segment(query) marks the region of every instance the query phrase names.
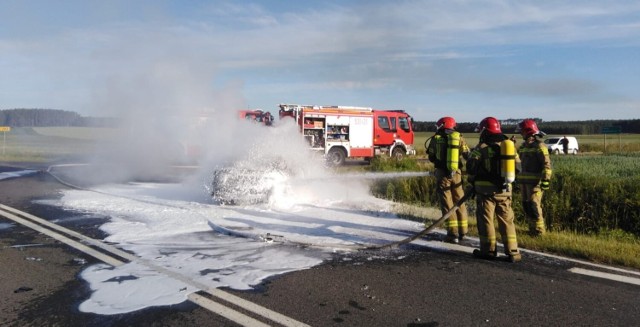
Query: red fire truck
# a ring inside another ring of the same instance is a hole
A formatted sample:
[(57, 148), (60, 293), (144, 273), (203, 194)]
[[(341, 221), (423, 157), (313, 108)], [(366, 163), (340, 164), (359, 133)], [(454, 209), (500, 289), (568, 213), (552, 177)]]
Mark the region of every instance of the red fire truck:
[(415, 150), (413, 146), (414, 138), (411, 116), (402, 110), (377, 110), (366, 107), (328, 106), (318, 106), (287, 104), (280, 104), (279, 118), (291, 117), (295, 119), (301, 133), (309, 143), (312, 149), (323, 152), (329, 164), (334, 165), (342, 165), (346, 158), (359, 158), (370, 159), (377, 155), (386, 155), (400, 158), (406, 155), (415, 155)]
[(239, 118), (242, 119), (259, 123), (263, 124), (267, 126), (271, 126), (274, 119), (270, 112), (266, 112), (260, 109), (256, 109), (252, 110), (238, 110)]

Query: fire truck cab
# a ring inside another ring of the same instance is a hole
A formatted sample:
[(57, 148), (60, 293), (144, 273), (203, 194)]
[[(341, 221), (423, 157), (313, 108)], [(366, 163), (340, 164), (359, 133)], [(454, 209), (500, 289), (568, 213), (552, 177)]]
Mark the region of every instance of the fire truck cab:
[(375, 125), (374, 132), (374, 143), (378, 155), (386, 153), (399, 159), (405, 155), (415, 155), (415, 149), (413, 148), (414, 138), (414, 133), (412, 129), (412, 117), (402, 110), (374, 110)]
[(296, 122), (303, 137), (308, 141), (310, 148), (323, 153), (328, 163), (334, 166), (342, 165), (347, 158), (359, 158), (370, 159), (377, 155), (387, 155), (400, 158), (406, 155), (415, 155), (413, 144), (414, 138), (410, 116), (402, 110), (376, 110), (366, 107), (328, 106), (319, 106), (280, 104), (279, 117), (293, 117)]

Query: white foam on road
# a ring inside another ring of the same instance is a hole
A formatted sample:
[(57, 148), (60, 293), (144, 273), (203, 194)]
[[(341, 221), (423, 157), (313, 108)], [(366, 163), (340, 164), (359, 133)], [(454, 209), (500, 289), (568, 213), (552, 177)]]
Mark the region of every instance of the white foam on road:
[[(380, 243), (399, 240), (422, 228), (422, 224), (401, 219), (387, 212), (391, 203), (369, 195), (356, 184), (327, 192), (325, 188), (309, 185), (288, 191), (272, 198), (269, 204), (238, 207), (215, 205), (202, 190), (194, 191), (193, 185), (139, 183), (104, 185), (91, 191), (79, 190), (65, 190), (60, 199), (47, 203), (84, 213), (91, 220), (98, 214), (112, 218), (100, 228), (110, 235), (105, 240), (136, 255), (210, 287), (228, 287), (240, 290), (250, 289), (265, 279), (276, 275), (312, 267), (321, 263), (343, 244)], [(104, 264), (93, 265), (85, 269), (81, 275), (90, 285), (92, 296), (80, 305), (80, 311), (101, 314), (119, 314), (154, 306), (172, 305), (185, 301), (188, 294), (197, 290), (135, 262), (114, 268)], [(320, 247), (310, 248), (263, 242), (217, 233), (210, 228), (209, 222), (223, 226), (250, 227), (254, 232), (267, 231), (299, 241), (314, 243)], [(320, 194), (313, 189), (325, 189)]]

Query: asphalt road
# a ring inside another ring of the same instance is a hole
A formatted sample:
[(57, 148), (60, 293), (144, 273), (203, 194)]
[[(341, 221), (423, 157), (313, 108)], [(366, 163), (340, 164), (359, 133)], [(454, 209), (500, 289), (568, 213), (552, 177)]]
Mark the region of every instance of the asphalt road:
[[(226, 291), (312, 326), (636, 326), (640, 320), (640, 286), (571, 272), (571, 268), (581, 268), (612, 273), (609, 270), (524, 252), (522, 262), (514, 264), (501, 261), (486, 261), (475, 259), (467, 252), (445, 251), (410, 245), (397, 250), (361, 252), (345, 256), (338, 256), (322, 265), (276, 277), (258, 285), (254, 291)], [(0, 326), (237, 326), (237, 324), (190, 302), (175, 306), (145, 309), (134, 313), (106, 316), (82, 313), (77, 310), (78, 304), (88, 297), (91, 291), (77, 275), (85, 266), (96, 263), (96, 259), (25, 227), (16, 224), (10, 228), (0, 228)], [(33, 203), (34, 199), (55, 198), (63, 187), (46, 173), (0, 181), (0, 203), (51, 220), (75, 214), (54, 208)], [(93, 238), (103, 238), (96, 221), (66, 226)], [(0, 217), (0, 224), (9, 224), (10, 220)], [(0, 166), (0, 173), (13, 168)], [(19, 246), (28, 244), (42, 244), (37, 246)], [(640, 278), (633, 274), (625, 274), (629, 277)]]

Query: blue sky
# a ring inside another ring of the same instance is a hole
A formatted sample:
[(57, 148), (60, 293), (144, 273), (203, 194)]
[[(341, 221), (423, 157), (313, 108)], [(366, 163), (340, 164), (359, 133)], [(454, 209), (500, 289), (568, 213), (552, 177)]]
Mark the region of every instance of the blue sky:
[(21, 108), (51, 108), (75, 111), (88, 116), (114, 116), (133, 109), (156, 114), (199, 111), (231, 112), (239, 108), (260, 108), (277, 112), (278, 103), (364, 106), (385, 109), (405, 109), (419, 121), (431, 121), (449, 115), (462, 122), (474, 122), (491, 115), (501, 119), (536, 117), (545, 120), (639, 119), (640, 111), (640, 1), (508, 1), (504, 0), (448, 1), (46, 1), (0, 0), (0, 109)]

